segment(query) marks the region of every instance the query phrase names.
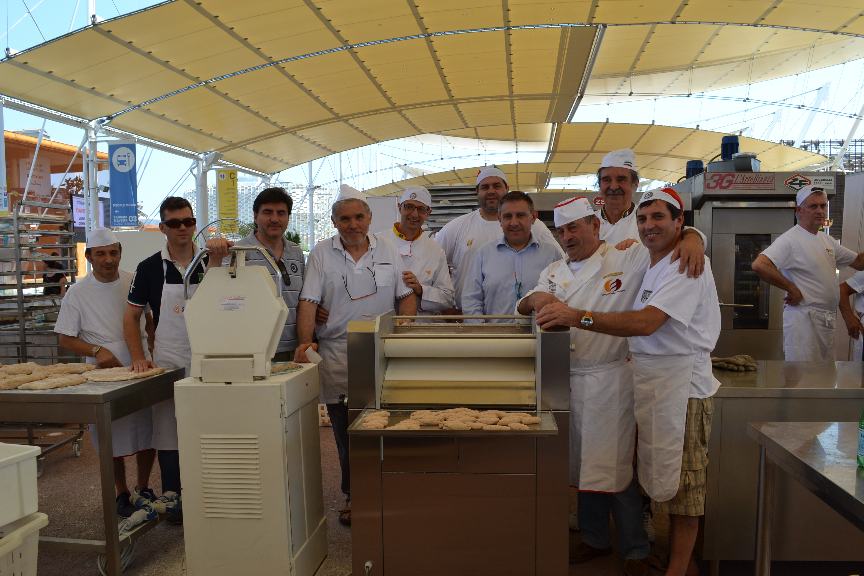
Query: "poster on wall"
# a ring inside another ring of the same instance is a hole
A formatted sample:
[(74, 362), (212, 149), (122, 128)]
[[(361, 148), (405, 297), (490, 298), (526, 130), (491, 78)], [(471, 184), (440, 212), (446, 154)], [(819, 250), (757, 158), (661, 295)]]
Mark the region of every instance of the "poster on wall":
[(227, 233), (236, 233), (238, 230), (238, 189), (237, 170), (227, 169), (216, 169), (217, 179), (218, 217), (221, 220), (220, 225), (221, 231)]
[[(19, 187), (22, 191), (27, 187), (27, 201), (48, 202), (51, 196), (52, 190), (50, 168), (50, 163), (48, 159), (41, 157), (37, 158), (34, 166), (32, 157), (28, 158), (20, 158), (18, 161)], [(27, 186), (28, 176), (30, 176), (29, 188)], [(33, 169), (31, 174), (31, 165)]]
[(129, 142), (117, 142), (109, 145), (109, 170), (111, 209), (110, 220), (111, 227), (138, 226), (136, 151), (136, 144)]

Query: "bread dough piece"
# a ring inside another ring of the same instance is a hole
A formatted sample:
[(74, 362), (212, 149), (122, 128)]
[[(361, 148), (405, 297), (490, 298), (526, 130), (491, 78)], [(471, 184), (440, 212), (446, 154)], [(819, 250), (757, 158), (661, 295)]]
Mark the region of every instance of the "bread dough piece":
[(366, 430), (384, 430), (387, 426), (387, 420), (383, 419), (367, 419), (360, 423), (360, 428)]
[(46, 368), (33, 362), (27, 362), (27, 363), (4, 365), (2, 372), (6, 375), (17, 375), (30, 374), (38, 370), (43, 370)]
[(390, 430), (420, 430), (421, 428), (420, 424), (416, 420), (406, 419), (394, 425), (389, 426), (385, 429)]
[(29, 390), (45, 390), (75, 386), (87, 382), (87, 378), (79, 374), (65, 374), (61, 375), (51, 376), (47, 378), (21, 385), (18, 389)]
[(494, 417), (498, 419), (502, 418), (506, 413), (502, 411), (494, 410), (487, 410), (479, 412), (479, 418), (488, 417)]
[(485, 425), (495, 425), (500, 421), (499, 417), (492, 415), (487, 416), (482, 416), (477, 419), (477, 422), (481, 423)]
[(415, 420), (422, 426), (438, 426), (443, 420), (437, 417), (427, 417)]
[(87, 380), (95, 382), (116, 382), (141, 379), (157, 375), (165, 372), (165, 368), (158, 367), (142, 372), (136, 372), (132, 371), (131, 367), (121, 367), (98, 369), (90, 371), (85, 374)]
[(473, 430), (480, 430), (484, 427), (484, 423), (477, 421), (476, 421), (468, 423), (469, 427)]
[(388, 411), (382, 410), (375, 410), (373, 411), (369, 411), (366, 416), (367, 419), (372, 418), (388, 418), (392, 414)]
[(271, 374), (276, 374), (289, 371), (293, 371), (302, 369), (304, 367), (302, 365), (297, 363), (291, 362), (283, 362), (279, 363), (275, 363), (271, 364)]
[(45, 368), (50, 375), (73, 374), (81, 374), (96, 369), (96, 366), (92, 364), (82, 363), (60, 363), (58, 364), (50, 365)]
[(431, 417), (437, 414), (437, 411), (427, 410), (417, 410), (419, 411), (414, 411), (410, 414), (409, 418), (413, 420), (419, 420), (427, 417)]
[(517, 430), (522, 431), (529, 430), (528, 426), (519, 422), (513, 422), (507, 425), (512, 430)]
[(491, 425), (484, 425), (482, 429), (482, 430), (487, 431), (508, 431), (510, 430), (509, 426)]
[(464, 422), (456, 420), (446, 420), (440, 423), (441, 429), (448, 430), (458, 430), (463, 431), (471, 429), (470, 425)]
[(0, 380), (0, 390), (10, 390), (19, 388), (22, 385), (40, 380), (46, 377), (48, 373), (43, 370), (38, 370), (31, 374), (4, 375)]
[(530, 416), (522, 419), (520, 423), (528, 425), (533, 424), (538, 424), (541, 422), (541, 418), (536, 416)]

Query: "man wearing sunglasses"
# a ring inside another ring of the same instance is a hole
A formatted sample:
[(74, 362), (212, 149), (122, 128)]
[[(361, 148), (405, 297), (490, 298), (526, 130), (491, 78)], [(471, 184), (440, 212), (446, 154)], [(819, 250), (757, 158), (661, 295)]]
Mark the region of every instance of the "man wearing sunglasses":
[[(322, 402), (326, 404), (331, 421), (341, 468), (341, 488), (350, 505), (350, 476), (348, 456), (348, 407), (343, 401), (348, 392), (347, 355), (347, 326), (349, 321), (374, 317), (397, 308), (398, 315), (415, 315), (417, 306), (414, 292), (403, 280), (404, 266), (394, 244), (369, 234), (372, 214), (363, 194), (344, 184), (331, 209), (331, 219), (339, 234), (318, 242), (309, 255), (303, 287), (298, 308), (297, 332), (299, 344), (295, 353), (295, 362), (308, 362), (307, 349), (317, 350), (322, 358), (319, 368)], [(320, 306), (330, 311), (326, 322), (316, 325), (316, 314)], [(347, 505), (339, 514), (339, 522), (350, 526), (350, 509)]]
[(391, 230), (379, 232), (377, 236), (381, 239), (395, 243), (406, 269), (403, 273), (403, 279), (406, 285), (413, 290), (418, 300), (418, 314), (424, 315), (451, 312), (455, 313), (454, 291), (445, 255), (442, 249), (422, 228), (431, 213), (431, 194), (425, 187), (413, 186), (406, 189), (400, 197), (399, 206), (400, 221), (394, 224)]
[[(182, 197), (167, 197), (160, 206), (160, 230), (166, 237), (166, 245), (158, 252), (139, 263), (129, 291), (124, 319), (124, 336), (131, 356), (133, 369), (138, 372), (157, 366), (167, 368), (184, 368), (187, 376), (191, 366), (191, 350), (184, 318), (185, 303), (183, 283), (183, 276), (196, 253), (194, 241), (196, 222), (190, 203)], [(168, 511), (170, 521), (182, 523), (180, 496), (181, 489), (176, 424), (173, 398), (153, 406), (152, 446), (157, 450), (162, 479), (162, 498)], [(139, 318), (149, 304), (156, 327), (152, 362), (145, 357), (139, 333)], [(190, 278), (190, 293), (194, 293), (205, 271), (202, 264)]]
[(464, 274), (461, 307), (465, 315), (512, 315), (517, 303), (537, 282), (543, 269), (551, 263), (561, 259), (561, 248), (556, 244), (550, 243), (533, 234), (533, 228), (536, 221), (533, 202), (526, 193), (513, 191), (506, 194), (502, 197), (498, 206), (499, 220), (499, 238), (476, 249), (470, 258), (470, 264)]
[[(279, 269), (270, 270), (274, 283), (281, 294), (288, 309), (288, 314), (274, 359), (276, 361), (288, 361), (293, 359), (294, 351), (297, 346), (296, 327), (296, 313), (304, 272), (304, 259), (300, 247), (285, 238), (293, 203), (289, 194), (282, 187), (273, 187), (261, 191), (253, 202), (253, 209), (255, 229), (253, 233), (237, 242), (236, 246), (260, 246), (268, 251)], [(206, 244), (215, 267), (221, 265), (232, 243), (224, 238), (212, 238)], [(246, 252), (246, 262), (250, 265), (270, 266), (259, 252)]]

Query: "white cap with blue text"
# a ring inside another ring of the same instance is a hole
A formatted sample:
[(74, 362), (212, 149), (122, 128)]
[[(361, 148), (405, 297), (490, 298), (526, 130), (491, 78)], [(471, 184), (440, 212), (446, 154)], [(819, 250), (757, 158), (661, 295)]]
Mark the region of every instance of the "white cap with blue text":
[(505, 184), (509, 184), (505, 175), (503, 171), (496, 167), (492, 166), (483, 166), (478, 173), (476, 180), (476, 185), (479, 186), (482, 181), (487, 178), (492, 177), (497, 177), (501, 179)]
[(87, 236), (86, 248), (89, 249), (112, 245), (119, 243), (119, 240), (111, 229), (107, 228), (95, 228), (90, 230)]
[(366, 202), (366, 195), (362, 192), (346, 184), (341, 184), (339, 192), (334, 202), (339, 202), (339, 201), (352, 199), (359, 200)]
[(589, 216), (597, 215), (586, 197), (575, 197), (570, 199), (563, 201), (555, 206), (553, 211), (555, 228), (563, 226), (573, 221)]
[(421, 203), (428, 207), (432, 206), (431, 194), (425, 187), (419, 186), (412, 186), (405, 189), (402, 194), (399, 201), (399, 205), (409, 200), (413, 200)]
[(639, 172), (636, 165), (635, 154), (632, 149), (621, 149), (612, 151), (605, 155), (601, 162), (600, 168), (613, 168), (615, 167), (628, 169)]
[(811, 184), (802, 188), (797, 192), (796, 197), (796, 205), (801, 206), (806, 200), (809, 196), (815, 193), (824, 193), (824, 187), (816, 186)]

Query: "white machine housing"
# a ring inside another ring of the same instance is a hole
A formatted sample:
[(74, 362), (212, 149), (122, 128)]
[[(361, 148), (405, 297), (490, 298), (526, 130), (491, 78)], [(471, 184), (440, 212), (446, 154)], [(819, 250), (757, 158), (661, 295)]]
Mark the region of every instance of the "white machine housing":
[(237, 253), (237, 266), (212, 268), (206, 273), (193, 298), (187, 302), (184, 314), (192, 352), (190, 375), (206, 382), (250, 381), (255, 377), (269, 377), (271, 367), (270, 360), (276, 351), (288, 311), (267, 269), (260, 266), (246, 266), (244, 252)]
[(175, 383), (175, 401), (183, 492), (184, 528), (187, 575), (192, 576), (313, 576), (327, 555), (327, 534), (321, 475), (318, 408), (319, 388), (317, 366), (309, 364), (298, 371), (275, 375), (265, 380), (231, 384), (202, 382), (195, 378), (187, 378)]
[[(238, 257), (239, 265), (209, 270), (186, 306), (185, 315), (192, 352), (191, 376), (176, 382), (174, 394), (183, 492), (184, 528), (187, 573), (191, 576), (313, 576), (327, 555), (327, 536), (321, 475), (318, 409), (319, 386), (317, 365), (307, 364), (270, 376), (271, 364), (288, 311), (265, 267), (246, 267)], [(194, 259), (189, 269), (194, 270), (197, 263)]]

